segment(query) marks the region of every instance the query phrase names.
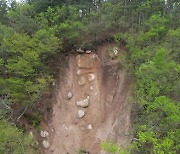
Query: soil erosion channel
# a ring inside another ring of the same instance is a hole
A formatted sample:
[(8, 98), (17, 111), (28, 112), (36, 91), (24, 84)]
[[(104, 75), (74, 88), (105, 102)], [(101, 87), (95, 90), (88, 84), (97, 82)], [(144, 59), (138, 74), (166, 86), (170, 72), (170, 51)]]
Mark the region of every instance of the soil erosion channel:
[(57, 99), (53, 106), (53, 113), (50, 121), (48, 121), (48, 126), (43, 128), (50, 133), (46, 139), (49, 144), (44, 151), (45, 154), (77, 154), (80, 149), (83, 149), (87, 151), (91, 154), (98, 154), (103, 153), (100, 149), (100, 143), (105, 140), (111, 140), (123, 146), (128, 145), (131, 140), (130, 129), (130, 105), (127, 98), (130, 96), (130, 87), (128, 82), (126, 79), (126, 75), (125, 71), (121, 69), (119, 71), (117, 60), (114, 60), (108, 56), (108, 51), (113, 48), (116, 44), (110, 43), (99, 47), (96, 55), (95, 53), (71, 55), (63, 79), (57, 87), (57, 93), (55, 94)]

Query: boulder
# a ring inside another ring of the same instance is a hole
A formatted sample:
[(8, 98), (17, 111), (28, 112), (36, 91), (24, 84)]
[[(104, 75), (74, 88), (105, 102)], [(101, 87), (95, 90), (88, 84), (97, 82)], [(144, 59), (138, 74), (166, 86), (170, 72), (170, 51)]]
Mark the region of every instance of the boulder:
[(85, 114), (86, 113), (82, 110), (79, 110), (78, 112), (78, 116), (79, 118), (83, 118)]
[(95, 79), (95, 75), (93, 73), (89, 73), (91, 74), (88, 74), (88, 81), (90, 82), (94, 80)]
[(40, 133), (41, 137), (43, 137), (44, 138), (49, 136), (49, 132), (45, 131), (40, 130), (42, 131)]
[(45, 149), (48, 149), (50, 145), (49, 141), (45, 140), (44, 139), (42, 143)]
[(72, 92), (69, 91), (67, 95), (67, 98), (70, 100), (73, 96)]
[(88, 107), (89, 103), (89, 97), (86, 97), (88, 98), (78, 101), (77, 102), (77, 106), (83, 107), (84, 108)]
[(82, 70), (80, 69), (78, 70), (77, 71), (77, 75), (81, 75), (82, 74)]

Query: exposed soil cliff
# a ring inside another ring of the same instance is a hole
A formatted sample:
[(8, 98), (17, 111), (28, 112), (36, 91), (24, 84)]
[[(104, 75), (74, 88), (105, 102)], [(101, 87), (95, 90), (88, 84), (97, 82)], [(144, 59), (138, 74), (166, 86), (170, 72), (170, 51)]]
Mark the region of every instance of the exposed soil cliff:
[[(44, 130), (48, 131), (49, 135), (43, 139), (50, 143), (44, 151), (47, 154), (77, 154), (80, 149), (84, 149), (92, 154), (104, 153), (100, 149), (100, 142), (106, 140), (111, 140), (126, 147), (131, 141), (130, 128), (130, 114), (131, 106), (128, 100), (130, 93), (130, 85), (126, 77), (126, 73), (123, 69), (118, 70), (118, 61), (109, 56), (109, 51), (117, 44), (111, 43), (99, 46), (97, 53), (73, 55), (69, 56), (68, 66), (59, 85), (56, 85), (56, 92), (54, 96), (56, 100), (53, 106), (53, 111), (52, 116), (47, 125), (42, 124)], [(121, 54), (124, 46), (119, 46), (119, 54)]]

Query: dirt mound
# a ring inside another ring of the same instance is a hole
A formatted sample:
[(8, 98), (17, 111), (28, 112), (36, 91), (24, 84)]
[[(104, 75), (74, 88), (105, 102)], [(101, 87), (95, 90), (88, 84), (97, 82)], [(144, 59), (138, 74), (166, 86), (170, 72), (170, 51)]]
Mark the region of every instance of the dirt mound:
[[(63, 79), (57, 87), (57, 91), (56, 96), (57, 100), (53, 107), (53, 114), (50, 121), (47, 122), (47, 126), (42, 127), (50, 133), (48, 139), (47, 139), (51, 146), (44, 151), (45, 154), (77, 154), (80, 149), (84, 149), (92, 154), (97, 154), (101, 153), (100, 146), (101, 141), (110, 139), (124, 146), (128, 145), (131, 140), (131, 135), (129, 135), (130, 129), (130, 104), (127, 99), (130, 95), (130, 87), (128, 82), (126, 79), (126, 73), (122, 70), (118, 70), (117, 61), (108, 57), (108, 51), (116, 45), (112, 43), (98, 47), (97, 54), (93, 53), (88, 54), (70, 55), (69, 64)], [(72, 98), (67, 95), (72, 92)]]

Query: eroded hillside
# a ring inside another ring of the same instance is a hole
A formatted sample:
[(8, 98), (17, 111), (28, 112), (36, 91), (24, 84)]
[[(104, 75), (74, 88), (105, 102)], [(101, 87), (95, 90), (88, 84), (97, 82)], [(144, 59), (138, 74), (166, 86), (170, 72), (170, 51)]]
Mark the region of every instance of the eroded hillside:
[[(81, 148), (92, 154), (104, 153), (100, 149), (101, 142), (105, 140), (111, 140), (126, 147), (131, 141), (130, 128), (130, 112), (131, 106), (128, 100), (130, 93), (130, 84), (126, 77), (126, 73), (123, 69), (118, 69), (118, 62), (116, 58), (109, 56), (109, 52), (117, 45), (113, 43), (109, 43), (104, 45), (99, 46), (96, 53), (87, 53), (72, 55), (69, 57), (68, 66), (63, 76), (63, 80), (56, 87), (57, 89), (53, 96), (57, 99), (54, 103), (52, 116), (49, 121), (46, 121), (46, 124), (43, 124), (43, 130), (48, 132), (49, 134), (42, 137), (42, 144), (45, 144), (44, 153), (49, 154), (76, 154)], [(121, 45), (118, 49), (118, 55), (120, 56), (123, 51), (123, 47)]]

